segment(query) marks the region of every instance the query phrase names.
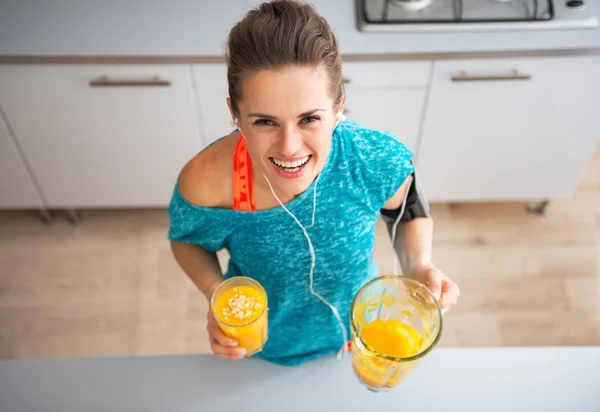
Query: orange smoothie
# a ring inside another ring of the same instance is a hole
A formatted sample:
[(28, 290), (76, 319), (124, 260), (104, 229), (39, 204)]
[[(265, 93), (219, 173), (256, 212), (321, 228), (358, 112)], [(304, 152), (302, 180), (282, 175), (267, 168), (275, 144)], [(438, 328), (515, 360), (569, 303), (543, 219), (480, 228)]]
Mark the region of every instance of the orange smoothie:
[[(384, 320), (376, 319), (372, 322), (362, 324), (360, 330), (362, 341), (378, 354), (385, 356), (404, 359), (417, 355), (422, 349), (423, 343), (421, 337), (413, 327), (394, 319)], [(416, 361), (403, 363), (394, 362), (383, 357), (373, 356), (364, 351), (358, 351), (354, 353), (353, 362), (355, 371), (362, 381), (373, 387), (393, 387), (401, 383), (416, 365)]]
[(240, 346), (246, 349), (248, 356), (261, 351), (267, 339), (267, 300), (265, 291), (255, 282), (245, 279), (233, 278), (226, 282), (215, 293), (212, 304), (212, 309), (220, 327), (226, 335), (236, 340)]
[(442, 316), (440, 307), (435, 297), (423, 283), (409, 277), (394, 275), (384, 275), (371, 280), (361, 287), (354, 298), (351, 309), (352, 355), (353, 369), (360, 382), (370, 390), (375, 392), (386, 391), (403, 383), (421, 361), (436, 345), (441, 335), (442, 325)]
[(394, 319), (387, 320), (377, 319), (361, 328), (361, 337), (365, 343), (378, 353), (397, 358), (405, 358), (414, 356), (419, 350), (420, 335), (411, 326)]

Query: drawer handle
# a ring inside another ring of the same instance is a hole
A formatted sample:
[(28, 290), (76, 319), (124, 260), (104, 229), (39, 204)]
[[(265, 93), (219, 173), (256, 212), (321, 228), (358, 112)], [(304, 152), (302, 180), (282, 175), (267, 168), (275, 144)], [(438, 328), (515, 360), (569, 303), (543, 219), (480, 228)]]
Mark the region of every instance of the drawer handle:
[(515, 70), (512, 73), (504, 75), (483, 75), (479, 76), (473, 75), (468, 75), (465, 71), (461, 71), (460, 74), (452, 76), (451, 79), (454, 82), (462, 82), (485, 81), (519, 81), (530, 80), (531, 76), (526, 74), (522, 74)]
[(150, 86), (167, 87), (171, 85), (170, 81), (162, 79), (157, 76), (147, 79), (111, 79), (106, 76), (100, 76), (100, 77), (90, 81), (89, 84), (92, 87), (131, 87)]

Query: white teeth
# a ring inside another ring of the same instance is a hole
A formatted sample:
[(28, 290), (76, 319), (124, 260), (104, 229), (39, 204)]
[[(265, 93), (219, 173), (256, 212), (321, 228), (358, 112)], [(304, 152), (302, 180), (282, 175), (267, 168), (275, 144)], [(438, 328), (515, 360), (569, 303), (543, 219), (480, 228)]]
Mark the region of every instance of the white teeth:
[(309, 156), (305, 156), (304, 158), (290, 162), (285, 161), (281, 161), (274, 158), (272, 159), (275, 164), (283, 168), (290, 169), (297, 169), (301, 166), (302, 166), (309, 160)]

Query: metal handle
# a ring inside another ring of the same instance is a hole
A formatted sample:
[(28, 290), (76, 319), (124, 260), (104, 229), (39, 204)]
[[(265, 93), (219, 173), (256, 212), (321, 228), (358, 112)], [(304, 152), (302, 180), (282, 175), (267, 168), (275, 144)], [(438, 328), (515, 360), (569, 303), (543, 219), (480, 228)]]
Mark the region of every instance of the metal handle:
[(342, 78), (342, 82), (345, 84), (347, 84), (351, 83), (351, 80), (347, 78)]
[(460, 74), (452, 76), (451, 79), (454, 82), (462, 82), (485, 81), (517, 81), (530, 80), (531, 76), (527, 74), (520, 74), (517, 70), (513, 70), (512, 73), (504, 75), (483, 75), (479, 76), (469, 75), (464, 71), (461, 71)]
[(106, 76), (101, 76), (98, 78), (90, 81), (89, 84), (92, 87), (129, 87), (150, 86), (167, 87), (171, 85), (170, 81), (162, 79), (157, 76), (146, 79), (111, 79)]

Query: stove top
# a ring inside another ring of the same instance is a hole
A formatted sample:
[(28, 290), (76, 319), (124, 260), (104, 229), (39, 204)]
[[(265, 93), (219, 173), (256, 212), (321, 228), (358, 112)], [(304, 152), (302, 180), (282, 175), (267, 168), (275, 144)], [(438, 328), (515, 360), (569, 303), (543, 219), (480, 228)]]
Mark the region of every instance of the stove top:
[(482, 30), (486, 31), (503, 30), (591, 29), (599, 27), (593, 0), (356, 0), (358, 16), (358, 26), (361, 31), (411, 31), (420, 30), (435, 31)]

